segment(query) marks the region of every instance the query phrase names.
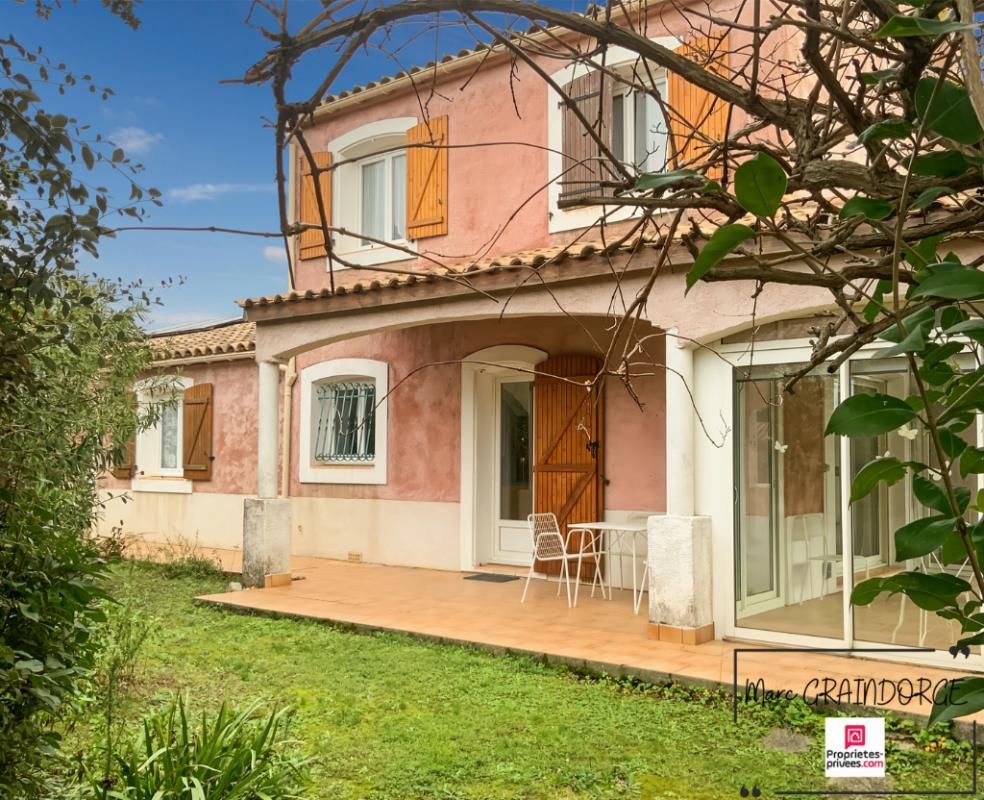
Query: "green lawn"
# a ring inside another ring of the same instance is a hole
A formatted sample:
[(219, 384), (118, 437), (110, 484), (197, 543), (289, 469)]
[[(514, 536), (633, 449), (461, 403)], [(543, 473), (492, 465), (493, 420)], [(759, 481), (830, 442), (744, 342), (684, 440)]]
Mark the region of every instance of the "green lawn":
[[(297, 708), (294, 736), (315, 760), (313, 798), (738, 798), (741, 784), (761, 786), (765, 798), (784, 788), (824, 789), (820, 757), (822, 720), (807, 714), (759, 709), (743, 712), (736, 728), (727, 695), (681, 687), (633, 687), (625, 681), (586, 678), (527, 658), (494, 656), (465, 648), (427, 643), (395, 635), (352, 633), (309, 622), (244, 616), (193, 605), (192, 596), (222, 589), (220, 578), (168, 578), (154, 565), (125, 564), (115, 568), (111, 591), (119, 598), (128, 599), (154, 622), (154, 633), (142, 652), (138, 676), (124, 707), (131, 723), (178, 691), (186, 692), (192, 707), (214, 707), (224, 700), (242, 702), (256, 698)], [(895, 789), (964, 789), (969, 785), (970, 760), (965, 747), (917, 732), (917, 737), (890, 747), (888, 768)], [(761, 740), (773, 728), (795, 717), (814, 743), (809, 753), (792, 754), (767, 748)], [(82, 725), (70, 736), (69, 747), (84, 748), (91, 733)]]

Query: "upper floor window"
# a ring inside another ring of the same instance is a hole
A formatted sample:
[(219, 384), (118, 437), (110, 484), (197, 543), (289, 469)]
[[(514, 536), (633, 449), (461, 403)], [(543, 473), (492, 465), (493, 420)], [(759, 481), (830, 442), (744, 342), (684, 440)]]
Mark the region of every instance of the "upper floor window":
[(361, 214), (358, 229), (363, 236), (362, 245), (367, 246), (377, 241), (403, 242), (406, 238), (406, 154), (403, 150), (378, 157), (372, 157), (360, 162), (360, 204)]
[(587, 198), (613, 196), (612, 182), (624, 180), (584, 124), (584, 119), (593, 126), (601, 140), (617, 161), (630, 167), (632, 172), (657, 171), (663, 169), (667, 161), (667, 126), (656, 93), (665, 98), (666, 84), (662, 77), (657, 78), (648, 91), (633, 86), (631, 73), (625, 72), (623, 83), (598, 71), (592, 71), (569, 82), (564, 88), (571, 104), (561, 100), (561, 121), (563, 136), (563, 170), (560, 179), (559, 207), (578, 204)]
[[(654, 172), (664, 170), (667, 160), (667, 126), (662, 109), (654, 94), (629, 87), (618, 87), (612, 97), (611, 153), (621, 162), (630, 164), (637, 172)], [(655, 89), (661, 97), (666, 97), (666, 85), (664, 80), (656, 80)]]
[[(708, 178), (719, 178), (721, 166), (713, 161), (719, 154), (719, 143), (727, 139), (728, 105), (674, 74), (641, 72), (635, 69), (639, 56), (621, 47), (609, 48), (605, 75), (582, 64), (571, 64), (550, 76), (588, 121), (595, 123), (594, 127), (615, 160), (630, 167), (630, 172), (657, 172), (680, 166), (702, 170)], [(548, 231), (554, 233), (595, 226), (602, 212), (599, 207), (624, 179), (579, 118), (557, 92), (549, 91), (547, 100), (548, 144)], [(729, 75), (728, 40), (726, 36), (700, 37), (684, 43), (674, 37), (656, 37), (654, 41), (723, 75)], [(607, 222), (623, 221), (633, 215), (633, 209), (607, 207), (605, 211)]]
[[(330, 169), (319, 173), (317, 184), (309, 164), (302, 157), (298, 163), (300, 178), (298, 221), (320, 226), (303, 231), (299, 238), (299, 258), (304, 259), (323, 257), (327, 254), (321, 224), (321, 207), (333, 228), (347, 231), (333, 235), (333, 251), (342, 261), (355, 265), (369, 265), (414, 258), (417, 240), (448, 234), (448, 117), (442, 116), (420, 121), (409, 117), (374, 121), (344, 134), (329, 142), (327, 150), (313, 153), (316, 167)], [(332, 197), (345, 201), (332, 203)]]

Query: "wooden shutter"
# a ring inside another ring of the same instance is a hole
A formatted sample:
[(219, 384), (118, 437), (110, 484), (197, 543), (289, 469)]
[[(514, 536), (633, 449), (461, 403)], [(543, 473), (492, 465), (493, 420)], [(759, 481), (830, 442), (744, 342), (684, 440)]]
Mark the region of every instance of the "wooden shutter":
[[(448, 234), (448, 150), (445, 146), (448, 142), (448, 117), (445, 115), (420, 122), (407, 132), (406, 181), (407, 203), (407, 238), (412, 240)], [(412, 147), (416, 145), (436, 145), (433, 147)]]
[[(302, 153), (299, 166), (301, 178), (298, 222), (310, 224), (321, 225), (313, 172), (306, 156)], [(299, 250), (300, 260), (326, 256), (328, 251), (325, 247), (324, 231), (320, 227), (302, 231), (300, 235)], [(318, 187), (321, 193), (327, 221), (331, 224), (332, 172), (319, 172)], [(312, 153), (317, 168), (331, 167), (332, 162), (332, 154), (322, 151)]]
[(116, 479), (127, 480), (132, 479), (135, 466), (135, 459), (136, 439), (134, 435), (127, 442), (122, 461), (115, 466), (112, 473)]
[[(702, 161), (708, 157), (711, 143), (719, 143), (727, 139), (728, 105), (712, 94), (689, 83), (675, 73), (669, 73), (667, 80), (667, 100), (674, 113), (670, 124), (675, 162), (674, 166), (696, 168), (703, 166)], [(677, 48), (677, 53), (722, 76), (727, 76), (728, 39), (727, 35), (720, 37), (700, 37)], [(722, 174), (721, 164), (716, 164), (704, 172), (708, 178), (719, 179)]]
[(183, 462), (184, 477), (191, 480), (210, 480), (212, 476), (212, 463), (214, 459), (212, 451), (213, 417), (213, 384), (196, 384), (183, 392)]
[[(600, 360), (590, 355), (553, 356), (542, 363), (534, 380), (534, 507), (536, 512), (553, 512), (565, 538), (569, 523), (597, 521), (603, 515), (603, 411), (600, 395), (568, 380), (558, 380), (558, 377), (583, 381), (595, 377), (600, 367)], [(545, 562), (537, 565), (537, 571), (559, 575), (560, 562)], [(589, 580), (594, 574), (594, 560), (585, 557), (580, 576)], [(571, 536), (571, 548), (581, 546), (577, 536)]]
[[(127, 441), (121, 462), (114, 466), (112, 473), (115, 478), (123, 480), (128, 480), (132, 478), (134, 474), (136, 465), (136, 434)], [(134, 414), (137, 414), (137, 400), (136, 393), (132, 391), (127, 394), (128, 402)]]
[[(605, 167), (596, 141), (588, 132), (580, 119), (568, 105), (562, 104), (562, 150), (564, 155), (558, 205), (562, 207), (574, 205), (583, 197), (612, 193), (602, 188), (601, 181), (610, 173)], [(603, 81), (600, 72), (594, 71), (570, 82), (564, 88), (565, 92), (588, 122), (597, 130), (599, 125), (602, 140), (608, 146), (611, 140), (612, 108), (610, 81)]]

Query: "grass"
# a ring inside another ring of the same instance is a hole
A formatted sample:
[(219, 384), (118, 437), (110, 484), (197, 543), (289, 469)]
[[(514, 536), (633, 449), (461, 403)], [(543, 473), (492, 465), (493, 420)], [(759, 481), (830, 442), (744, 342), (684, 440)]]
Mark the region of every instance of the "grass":
[[(724, 693), (683, 687), (646, 687), (615, 679), (587, 679), (530, 658), (493, 656), (476, 650), (420, 641), (392, 634), (359, 634), (309, 622), (238, 615), (192, 604), (193, 595), (222, 590), (224, 581), (216, 576), (166, 577), (161, 566), (125, 563), (115, 569), (111, 590), (157, 622), (122, 712), (131, 727), (152, 708), (163, 705), (176, 692), (186, 692), (193, 707), (217, 708), (223, 701), (293, 706), (297, 712), (291, 733), (314, 759), (312, 797), (339, 800), (350, 798), (653, 798), (713, 799), (738, 796), (741, 785), (762, 787), (766, 797), (783, 788), (825, 789), (821, 763), (822, 720), (803, 707), (743, 711), (739, 726), (732, 724), (730, 700)], [(891, 728), (916, 734), (890, 747), (888, 765), (894, 789), (961, 790), (969, 785), (970, 763), (967, 747), (904, 723)], [(786, 753), (767, 748), (761, 740), (770, 730), (787, 722), (814, 737), (808, 753)], [(72, 733), (72, 748), (84, 749), (94, 732), (81, 725)]]

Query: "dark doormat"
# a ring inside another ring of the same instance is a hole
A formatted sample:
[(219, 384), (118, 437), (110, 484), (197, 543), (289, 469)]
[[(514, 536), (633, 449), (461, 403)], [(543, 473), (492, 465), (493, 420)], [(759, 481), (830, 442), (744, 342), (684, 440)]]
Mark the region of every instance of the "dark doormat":
[(506, 574), (482, 573), (476, 573), (464, 577), (465, 580), (471, 580), (498, 583), (503, 583), (521, 579), (518, 576)]

